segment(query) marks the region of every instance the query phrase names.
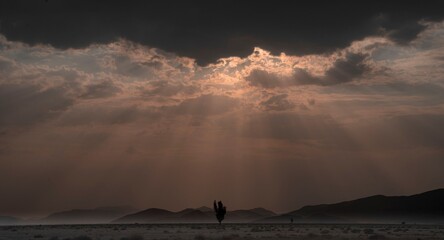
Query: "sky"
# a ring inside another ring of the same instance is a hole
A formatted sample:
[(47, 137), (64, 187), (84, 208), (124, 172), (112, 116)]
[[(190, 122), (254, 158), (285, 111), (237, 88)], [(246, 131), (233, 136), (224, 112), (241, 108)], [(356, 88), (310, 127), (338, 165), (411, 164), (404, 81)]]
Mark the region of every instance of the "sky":
[(120, 205), (130, 205), (142, 209), (152, 207), (180, 210), (187, 207), (210, 206), (215, 199), (222, 200), (229, 209), (247, 209), (260, 206), (279, 212), (291, 211), (306, 205), (343, 201), (377, 194), (408, 195), (444, 187), (444, 14), (442, 1), (258, 1), (132, 1), (33, 0), (25, 1), (1, 0), (0, 9), (0, 214), (27, 217), (41, 216), (60, 210)]

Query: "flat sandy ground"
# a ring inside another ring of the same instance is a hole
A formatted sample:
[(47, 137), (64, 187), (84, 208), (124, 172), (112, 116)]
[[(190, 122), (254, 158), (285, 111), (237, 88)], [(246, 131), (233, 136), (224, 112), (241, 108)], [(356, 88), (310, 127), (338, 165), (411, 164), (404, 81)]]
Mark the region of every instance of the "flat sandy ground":
[(54, 225), (18, 226), (6, 226), (0, 227), (0, 240), (12, 239), (23, 240), (110, 240), (138, 240), (147, 239), (167, 240), (171, 239), (196, 240), (216, 239), (225, 240), (248, 239), (308, 239), (312, 240), (319, 239), (339, 239), (343, 240), (362, 239), (444, 239), (444, 225), (374, 225), (340, 224), (336, 225), (314, 224), (224, 224), (220, 226), (217, 224), (151, 224), (129, 225), (113, 225)]

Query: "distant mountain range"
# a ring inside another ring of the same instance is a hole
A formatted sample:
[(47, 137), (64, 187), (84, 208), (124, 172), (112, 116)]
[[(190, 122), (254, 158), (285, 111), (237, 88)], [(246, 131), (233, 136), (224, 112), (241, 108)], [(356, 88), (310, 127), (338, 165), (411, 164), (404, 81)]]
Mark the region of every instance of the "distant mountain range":
[(326, 204), (310, 206), (306, 206), (298, 210), (277, 216), (272, 217), (259, 220), (259, 222), (290, 222), (292, 217), (294, 222), (305, 223), (394, 223), (400, 223), (404, 222), (411, 223), (444, 223), (444, 189), (439, 189), (410, 196), (389, 196), (377, 195), (360, 199), (332, 204)]
[(101, 207), (93, 209), (77, 209), (66, 211), (53, 213), (46, 217), (45, 218), (28, 222), (28, 223), (49, 224), (89, 224), (108, 223), (115, 219), (131, 213), (137, 212), (139, 210), (132, 207), (126, 206), (115, 206), (113, 207)]
[[(195, 209), (189, 208), (178, 212), (174, 212), (162, 209), (152, 208), (122, 217), (113, 221), (113, 223), (196, 223), (215, 222), (215, 216), (212, 208), (205, 207), (201, 207)], [(277, 214), (263, 208), (253, 208), (255, 209), (227, 211), (224, 222), (239, 223), (250, 222), (274, 216)]]
[[(242, 223), (251, 222), (274, 223), (290, 223), (291, 219), (296, 223), (400, 223), (404, 222), (411, 223), (444, 223), (444, 188), (409, 196), (387, 196), (379, 195), (331, 204), (325, 204), (310, 206), (306, 206), (294, 211), (279, 215), (269, 210), (262, 208), (257, 208), (246, 210), (239, 210), (227, 211), (224, 223)], [(104, 207), (92, 209), (79, 209), (54, 213), (44, 218), (37, 220), (22, 220), (14, 217), (0, 216), (0, 225), (35, 224), (82, 224), (105, 223), (205, 223), (217, 223), (213, 209), (208, 207), (190, 208), (175, 212), (157, 208), (151, 208), (141, 211), (131, 207), (120, 206), (118, 207)]]

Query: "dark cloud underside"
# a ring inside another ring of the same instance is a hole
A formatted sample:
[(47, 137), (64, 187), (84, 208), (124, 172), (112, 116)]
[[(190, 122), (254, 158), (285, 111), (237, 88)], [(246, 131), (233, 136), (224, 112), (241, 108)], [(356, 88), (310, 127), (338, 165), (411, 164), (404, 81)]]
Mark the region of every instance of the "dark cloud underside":
[(364, 75), (367, 72), (371, 70), (371, 67), (365, 64), (366, 54), (356, 54), (348, 53), (345, 58), (336, 60), (331, 67), (326, 70), (323, 76), (315, 76), (300, 68), (295, 68), (291, 76), (280, 76), (274, 73), (270, 73), (265, 70), (255, 69), (244, 79), (252, 86), (259, 86), (265, 88), (287, 87), (301, 85), (319, 85), (324, 86), (340, 84), (349, 82)]
[(92, 43), (103, 43), (113, 41), (120, 37), (196, 59), (199, 64), (214, 62), (220, 57), (237, 56), (245, 56), (251, 53), (254, 47), (258, 46), (269, 50), (273, 53), (304, 54), (323, 53), (347, 46), (352, 41), (375, 35), (384, 35), (401, 44), (406, 44), (416, 37), (425, 27), (417, 22), (422, 19), (430, 21), (442, 19), (444, 2), (440, 1), (425, 1), (420, 4), (403, 1), (382, 1), (378, 2), (346, 1), (313, 1), (301, 3), (296, 1), (258, 1), (254, 2), (240, 1), (121, 1), (88, 1), (84, 0), (56, 1), (1, 1), (0, 6), (0, 32), (10, 39), (33, 44), (38, 43), (47, 43), (59, 48), (84, 47)]

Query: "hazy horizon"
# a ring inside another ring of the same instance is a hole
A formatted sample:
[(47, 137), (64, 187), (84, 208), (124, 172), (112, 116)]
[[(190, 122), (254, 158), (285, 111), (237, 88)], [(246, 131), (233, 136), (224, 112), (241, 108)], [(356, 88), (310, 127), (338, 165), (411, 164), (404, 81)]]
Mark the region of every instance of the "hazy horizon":
[[(36, 215), (24, 215), (20, 216), (16, 215), (11, 215), (11, 217), (17, 217), (26, 220), (37, 220), (48, 216), (55, 213), (64, 212), (68, 212), (72, 210), (90, 210), (102, 208), (117, 208), (115, 207), (124, 208), (134, 208), (134, 213), (137, 212), (142, 211), (153, 208), (158, 209), (162, 209), (167, 210), (173, 212), (178, 212), (182, 210), (189, 209), (189, 208), (194, 209), (205, 207), (212, 209), (211, 204), (206, 205), (202, 205), (197, 207), (195, 206), (188, 206), (181, 208), (173, 209), (165, 208), (154, 206), (143, 206), (121, 205), (97, 206), (93, 207), (64, 209), (54, 210), (51, 212), (43, 213)], [(340, 200), (336, 202), (323, 202), (308, 204), (298, 207), (298, 208), (279, 211), (261, 206), (250, 206), (243, 208), (227, 208), (227, 211), (244, 210), (250, 210), (258, 208), (263, 208), (271, 211), (277, 214), (284, 214), (293, 211), (301, 209), (302, 207), (309, 206), (325, 204), (332, 204), (354, 200), (370, 197), (378, 195), (382, 195), (383, 194), (376, 194), (372, 195), (357, 197), (353, 199), (346, 199)], [(410, 194), (392, 195), (383, 195), (389, 197), (400, 196), (408, 196), (415, 195), (439, 189), (431, 189), (429, 190)], [(0, 215), (1, 217), (6, 215)]]

